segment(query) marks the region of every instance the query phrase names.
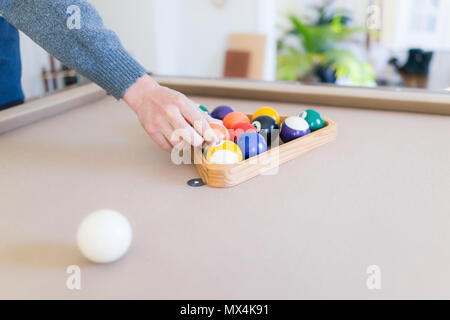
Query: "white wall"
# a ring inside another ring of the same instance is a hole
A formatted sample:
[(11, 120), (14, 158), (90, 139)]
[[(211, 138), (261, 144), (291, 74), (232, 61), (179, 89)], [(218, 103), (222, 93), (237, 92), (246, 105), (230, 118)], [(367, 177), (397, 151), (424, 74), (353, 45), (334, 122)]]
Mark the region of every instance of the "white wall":
[[(409, 48), (416, 47), (422, 48), (427, 50), (444, 51), (450, 51), (450, 22), (448, 18), (450, 11), (450, 1), (444, 0), (437, 2), (435, 7), (429, 2), (423, 1), (418, 4), (410, 0), (395, 0), (397, 13), (395, 21), (394, 37), (393, 46), (397, 49), (405, 50)], [(429, 28), (430, 22), (434, 22), (434, 28)]]
[(46, 52), (25, 35), (22, 33), (20, 34), (21, 48), (22, 68), (23, 72), (22, 79), (22, 86), (26, 98), (41, 96), (44, 92), (44, 86), (41, 75), (41, 72), (43, 68), (49, 69), (49, 57)]
[(179, 22), (181, 47), (179, 53), (179, 60), (181, 63), (179, 67), (179, 71), (181, 75), (193, 75), (211, 77), (218, 77), (222, 75), (223, 69), (224, 54), (226, 50), (227, 40), (228, 33), (256, 33), (258, 28), (258, 24), (255, 12), (257, 8), (255, 1), (230, 0), (224, 7), (220, 8), (215, 7), (211, 1), (205, 0), (193, 0), (185, 1), (181, 0), (182, 11), (183, 13)]
[[(103, 19), (106, 26), (116, 32), (124, 46), (128, 51), (148, 69), (152, 69), (156, 67), (155, 34), (155, 13), (153, 9), (154, 0), (134, 0), (122, 1), (100, 0), (89, 0), (99, 12)], [(172, 0), (165, 0), (168, 2), (174, 1)]]
[(274, 32), (275, 20), (275, 6), (276, 0), (230, 0), (222, 7), (217, 7), (212, 0), (131, 0), (124, 2), (105, 0), (91, 0), (92, 4), (97, 8), (103, 17), (107, 26), (117, 32), (124, 45), (146, 68), (155, 73), (166, 75), (209, 77), (221, 77), (223, 73), (223, 67), (228, 35), (232, 33), (259, 33), (268, 35), (266, 79), (273, 79), (275, 72), (275, 45), (276, 41)]
[(224, 60), (228, 35), (232, 33), (250, 33), (265, 34), (268, 38), (265, 79), (272, 80), (275, 73), (274, 57), (275, 53), (275, 0), (228, 0), (225, 6), (220, 8), (216, 7), (211, 0), (171, 0), (179, 2), (180, 11), (179, 20), (179, 32), (173, 34), (172, 42), (178, 42), (178, 55), (176, 59), (179, 63), (177, 72), (181, 75), (191, 75), (206, 77), (221, 77), (223, 73)]
[[(213, 0), (134, 0), (122, 1), (100, 0), (90, 0), (100, 13), (104, 20), (106, 26), (116, 32), (127, 50), (150, 71), (158, 74), (167, 75), (207, 77), (221, 77), (223, 73), (223, 67), (228, 35), (232, 33), (251, 33), (266, 34), (269, 40), (267, 46), (265, 80), (271, 80), (275, 79), (276, 57), (275, 13), (277, 0), (230, 0), (221, 8), (215, 6)], [(41, 77), (41, 71), (43, 67), (48, 67), (48, 57), (46, 53), (23, 35), (22, 46), (22, 55), (24, 67), (23, 85), (27, 98), (43, 94), (43, 87)]]
[[(155, 28), (153, 6), (153, 1), (144, 0), (115, 1), (105, 0), (91, 0), (90, 2), (98, 9), (104, 20), (106, 26), (116, 31), (125, 47), (149, 70), (155, 69), (157, 64), (156, 59), (157, 53), (155, 49)], [(46, 52), (25, 35), (21, 33), (21, 52), (23, 68), (22, 84), (25, 95), (27, 99), (40, 96), (44, 93), (44, 87), (41, 75), (42, 68), (49, 69), (49, 57), (47, 52)]]
[[(311, 13), (311, 6), (318, 3), (318, 0), (227, 0), (223, 7), (217, 7), (212, 0), (132, 0), (122, 1), (100, 0), (90, 0), (104, 18), (106, 26), (116, 31), (125, 46), (136, 59), (142, 63), (148, 70), (158, 74), (167, 75), (209, 77), (221, 77), (223, 72), (224, 59), (228, 35), (232, 33), (252, 33), (265, 34), (269, 39), (267, 47), (265, 80), (274, 80), (276, 64), (276, 39), (285, 24), (287, 14), (307, 15)], [(22, 35), (22, 56), (24, 68), (23, 85), (27, 98), (42, 94), (43, 90), (41, 71), (43, 67), (48, 67), (48, 55), (35, 45), (26, 37)], [(382, 42), (390, 47), (395, 47), (397, 19), (399, 13), (396, 5), (399, 0), (380, 0), (385, 10), (383, 15)], [(354, 11), (357, 24), (364, 25), (368, 0), (337, 0), (334, 6), (347, 8)], [(450, 28), (450, 20), (446, 19), (447, 28)], [(442, 42), (449, 41), (450, 37), (446, 37)]]

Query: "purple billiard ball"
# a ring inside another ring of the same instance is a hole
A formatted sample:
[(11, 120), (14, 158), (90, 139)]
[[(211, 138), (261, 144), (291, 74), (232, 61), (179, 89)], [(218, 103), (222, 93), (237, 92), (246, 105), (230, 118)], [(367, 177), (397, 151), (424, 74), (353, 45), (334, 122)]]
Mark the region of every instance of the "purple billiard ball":
[(311, 131), (309, 125), (305, 120), (299, 117), (291, 117), (286, 119), (282, 125), (281, 130), (280, 137), (283, 142), (286, 143), (304, 136), (312, 132)]
[(264, 137), (259, 134), (255, 132), (248, 132), (239, 136), (237, 143), (242, 152), (245, 159), (253, 157), (262, 153), (266, 152), (268, 148)]
[(234, 112), (234, 111), (231, 107), (227, 106), (220, 106), (216, 108), (211, 112), (211, 117), (219, 120), (223, 120), (228, 114)]

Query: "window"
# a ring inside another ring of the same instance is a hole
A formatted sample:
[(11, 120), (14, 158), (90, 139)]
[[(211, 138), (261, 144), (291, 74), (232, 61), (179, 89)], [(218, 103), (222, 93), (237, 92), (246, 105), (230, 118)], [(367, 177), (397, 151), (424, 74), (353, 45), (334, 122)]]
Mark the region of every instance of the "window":
[(395, 47), (403, 49), (416, 47), (431, 50), (450, 50), (450, 24), (447, 17), (450, 13), (450, 1), (446, 0), (397, 0), (396, 28)]
[(410, 22), (409, 23), (411, 32), (416, 33), (428, 33), (432, 34), (436, 32), (437, 25), (437, 21), (439, 17), (440, 0), (414, 0), (411, 10)]

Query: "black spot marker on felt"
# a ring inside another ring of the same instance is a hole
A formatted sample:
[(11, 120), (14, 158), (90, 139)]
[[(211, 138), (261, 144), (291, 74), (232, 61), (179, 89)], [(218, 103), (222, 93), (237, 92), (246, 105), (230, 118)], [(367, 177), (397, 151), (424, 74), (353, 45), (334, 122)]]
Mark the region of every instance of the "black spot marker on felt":
[(192, 179), (187, 182), (188, 186), (193, 187), (201, 187), (205, 185), (205, 184), (202, 179)]

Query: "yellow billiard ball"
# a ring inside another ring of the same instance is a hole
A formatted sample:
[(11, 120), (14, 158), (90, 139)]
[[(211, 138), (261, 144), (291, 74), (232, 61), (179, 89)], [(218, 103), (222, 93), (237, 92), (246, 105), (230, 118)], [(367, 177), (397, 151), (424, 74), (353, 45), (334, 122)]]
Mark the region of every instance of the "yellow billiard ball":
[(252, 121), (257, 118), (261, 116), (268, 116), (272, 118), (276, 121), (279, 126), (280, 124), (280, 117), (277, 111), (274, 109), (270, 107), (263, 107), (255, 112), (252, 117)]

